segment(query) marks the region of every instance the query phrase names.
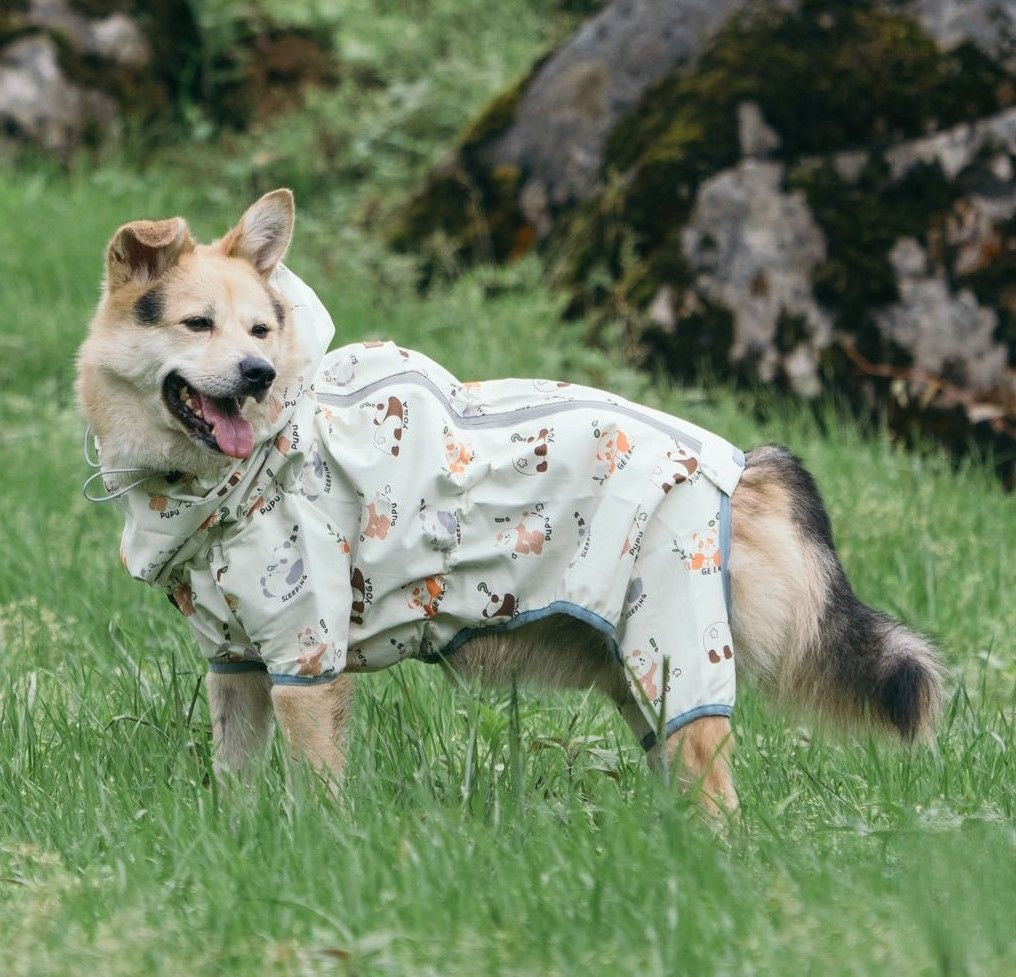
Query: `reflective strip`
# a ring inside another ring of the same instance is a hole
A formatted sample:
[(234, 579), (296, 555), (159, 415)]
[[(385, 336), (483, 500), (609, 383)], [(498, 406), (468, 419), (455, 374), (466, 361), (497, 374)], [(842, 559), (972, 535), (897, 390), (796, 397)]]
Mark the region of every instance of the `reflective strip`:
[(438, 399), (462, 428), (493, 429), (515, 425), (523, 421), (541, 420), (571, 410), (612, 410), (627, 416), (667, 434), (689, 447), (694, 454), (701, 456), (703, 443), (677, 427), (628, 405), (606, 400), (565, 400), (519, 408), (513, 410), (487, 414), (464, 415), (457, 411), (441, 389), (428, 377), (417, 371), (406, 371), (373, 382), (345, 396), (316, 390), (315, 396), (319, 401), (335, 406), (350, 406), (381, 389), (398, 384), (406, 384), (424, 387)]

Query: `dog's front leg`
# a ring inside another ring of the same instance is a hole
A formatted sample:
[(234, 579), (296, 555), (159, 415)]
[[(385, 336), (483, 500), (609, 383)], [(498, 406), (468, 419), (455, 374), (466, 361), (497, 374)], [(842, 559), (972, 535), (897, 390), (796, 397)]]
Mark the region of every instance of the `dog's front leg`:
[(231, 673), (209, 672), (205, 678), (212, 724), (214, 770), (217, 777), (230, 773), (249, 779), (251, 761), (263, 752), (271, 733), (273, 720), (270, 693), (270, 683), (267, 673), (261, 670)]
[(327, 684), (309, 685), (276, 685), (272, 687), (271, 696), (275, 714), (292, 755), (298, 759), (305, 759), (318, 774), (333, 788), (340, 782), (346, 758), (347, 726), (351, 711), (354, 686), (352, 676), (344, 674)]

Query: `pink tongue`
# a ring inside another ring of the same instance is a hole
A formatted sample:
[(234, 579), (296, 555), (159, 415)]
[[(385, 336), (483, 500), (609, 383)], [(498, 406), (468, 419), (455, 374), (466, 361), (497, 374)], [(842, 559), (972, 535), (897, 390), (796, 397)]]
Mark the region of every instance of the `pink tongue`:
[(238, 413), (227, 414), (220, 410), (213, 399), (199, 394), (201, 412), (205, 420), (212, 428), (212, 432), (219, 448), (225, 455), (237, 458), (247, 458), (253, 450), (254, 436), (252, 425)]

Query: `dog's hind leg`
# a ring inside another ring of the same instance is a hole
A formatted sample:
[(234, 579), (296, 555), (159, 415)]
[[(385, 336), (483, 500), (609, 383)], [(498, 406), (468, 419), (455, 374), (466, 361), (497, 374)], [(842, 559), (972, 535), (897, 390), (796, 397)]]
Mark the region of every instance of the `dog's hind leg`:
[(230, 773), (249, 778), (251, 762), (264, 751), (272, 729), (273, 718), (270, 695), (270, 684), (267, 673), (261, 669), (231, 673), (209, 672), (206, 677), (206, 687), (212, 723), (214, 770), (217, 777)]
[(346, 756), (347, 727), (351, 712), (354, 686), (352, 675), (343, 674), (327, 684), (305, 685), (274, 685), (271, 691), (271, 699), (275, 714), (291, 753), (295, 758), (306, 760), (315, 772), (333, 788), (341, 781)]
[(729, 718), (722, 716), (706, 716), (692, 721), (671, 735), (666, 744), (667, 767), (676, 773), (681, 789), (696, 792), (700, 804), (709, 814), (732, 813), (738, 808), (738, 800), (732, 777), (731, 760), (734, 739)]

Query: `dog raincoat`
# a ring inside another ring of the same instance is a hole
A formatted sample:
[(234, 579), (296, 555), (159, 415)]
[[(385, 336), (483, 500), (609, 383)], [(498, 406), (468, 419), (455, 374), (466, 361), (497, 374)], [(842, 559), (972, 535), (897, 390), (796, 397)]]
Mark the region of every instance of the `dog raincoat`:
[(125, 521), (121, 557), (132, 576), (167, 590), (215, 670), (266, 668), (276, 684), (330, 681), (343, 671), (382, 669), (409, 657), (439, 661), (481, 631), (512, 628), (551, 614), (570, 615), (608, 634), (628, 676), (634, 698), (622, 711), (645, 745), (701, 715), (729, 715), (734, 699), (734, 664), (725, 593), (730, 524), (729, 500), (743, 468), (743, 455), (725, 440), (684, 421), (591, 388), (552, 381), (511, 379), (463, 384), (431, 359), (389, 343), (358, 343), (324, 354), (335, 327), (313, 291), (281, 265), (272, 282), (289, 303), (305, 356), (302, 378), (274, 394), (281, 409), (275, 434), (213, 483), (156, 474), (119, 498)]

